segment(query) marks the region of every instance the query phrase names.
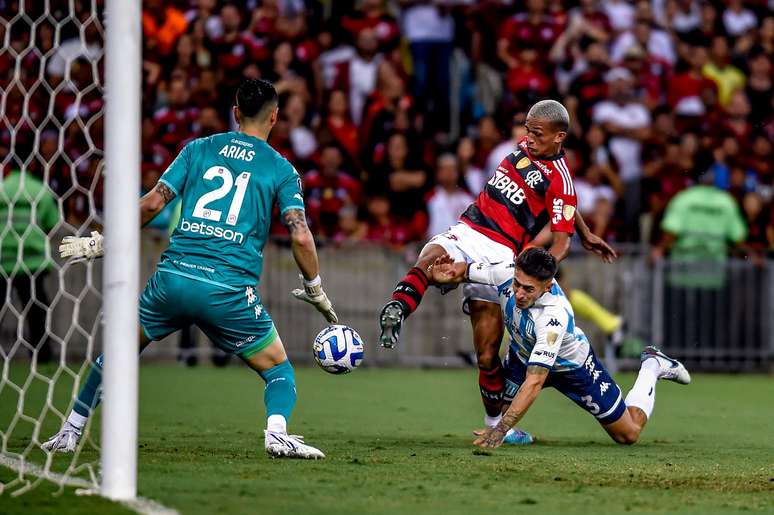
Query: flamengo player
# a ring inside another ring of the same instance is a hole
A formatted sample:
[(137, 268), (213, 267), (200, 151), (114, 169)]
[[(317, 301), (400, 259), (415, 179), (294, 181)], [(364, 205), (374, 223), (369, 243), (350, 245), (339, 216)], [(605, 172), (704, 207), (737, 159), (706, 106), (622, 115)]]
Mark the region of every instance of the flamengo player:
[[(336, 314), (321, 286), (317, 253), (312, 235), (306, 225), (300, 179), (294, 167), (265, 141), (278, 118), (278, 95), (271, 83), (259, 80), (246, 80), (238, 89), (233, 111), (240, 130), (194, 140), (183, 149), (159, 180), (158, 185), (140, 200), (141, 224), (146, 225), (176, 196), (182, 196), (181, 219), (159, 264), (140, 297), (141, 350), (152, 341), (159, 340), (191, 323), (198, 325), (216, 346), (238, 356), (266, 382), (264, 396), (267, 418), (265, 448), (270, 457), (325, 458), (321, 451), (304, 443), (301, 437), (287, 434), (287, 422), (295, 406), (296, 393), (294, 372), (272, 320), (262, 305), (257, 290), (263, 263), (263, 248), (267, 239), (273, 206), (277, 204), (290, 233), (293, 256), (304, 278), (304, 290), (293, 290), (294, 296), (312, 304), (332, 323), (337, 322)], [(59, 432), (42, 445), (47, 451), (74, 452), (88, 418), (98, 402), (103, 358), (100, 354), (81, 388), (73, 409)], [(66, 237), (59, 249), (63, 257), (90, 258), (102, 256), (102, 236), (95, 232), (91, 238)]]
[[(396, 346), (403, 321), (417, 308), (430, 282), (429, 268), (438, 257), (448, 254), (456, 261), (477, 262), (486, 264), (509, 263), (541, 234), (539, 240), (548, 239), (540, 231), (549, 226), (553, 237), (549, 251), (559, 262), (568, 254), (571, 236), (576, 227), (584, 247), (609, 261), (618, 256), (603, 240), (591, 233), (576, 210), (577, 202), (572, 178), (561, 148), (570, 124), (568, 112), (560, 102), (546, 99), (537, 103), (528, 111), (526, 122), (527, 135), (518, 145), (518, 149), (504, 159), (477, 199), (463, 214), (460, 221), (446, 232), (435, 236), (425, 245), (415, 265), (397, 285), (390, 301), (383, 307), (380, 316), (382, 346), (390, 348)], [(500, 420), (505, 381), (499, 351), (503, 335), (503, 322), (496, 288), (488, 285), (465, 284), (463, 309), (470, 317), (473, 328), (474, 345), (478, 360), (480, 392), (486, 413), (485, 424), (493, 428)]]

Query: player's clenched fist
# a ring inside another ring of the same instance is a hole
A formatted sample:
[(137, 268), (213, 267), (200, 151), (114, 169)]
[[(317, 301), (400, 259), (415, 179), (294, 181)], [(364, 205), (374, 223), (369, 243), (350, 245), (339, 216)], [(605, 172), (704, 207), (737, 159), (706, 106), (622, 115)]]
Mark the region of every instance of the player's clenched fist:
[(326, 319), (329, 323), (337, 323), (338, 319), (334, 310), (332, 304), (323, 290), (321, 284), (321, 278), (318, 276), (314, 279), (307, 281), (302, 278), (304, 285), (304, 289), (295, 289), (291, 292), (295, 298), (312, 304)]
[(71, 257), (73, 261), (80, 261), (86, 259), (92, 259), (103, 256), (103, 237), (98, 231), (92, 231), (90, 237), (83, 237), (67, 236), (63, 238), (59, 248), (60, 257), (65, 258)]

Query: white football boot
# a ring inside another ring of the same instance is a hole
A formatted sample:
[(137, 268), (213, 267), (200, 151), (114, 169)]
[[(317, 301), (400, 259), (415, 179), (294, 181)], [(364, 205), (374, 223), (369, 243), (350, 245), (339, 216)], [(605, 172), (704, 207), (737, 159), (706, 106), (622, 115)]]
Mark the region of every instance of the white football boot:
[(45, 450), (51, 452), (72, 453), (75, 451), (82, 433), (82, 428), (78, 428), (66, 420), (61, 429), (40, 446)]
[(679, 361), (669, 357), (654, 346), (648, 346), (641, 352), (641, 362), (650, 359), (656, 359), (660, 366), (659, 379), (663, 379), (673, 381), (679, 384), (687, 385), (691, 382), (691, 378), (690, 374), (684, 365)]
[(268, 455), (272, 458), (280, 458), (284, 457), (288, 458), (311, 459), (321, 459), (325, 458), (325, 454), (318, 449), (305, 444), (302, 436), (296, 435), (289, 435), (285, 433), (265, 430), (265, 448)]

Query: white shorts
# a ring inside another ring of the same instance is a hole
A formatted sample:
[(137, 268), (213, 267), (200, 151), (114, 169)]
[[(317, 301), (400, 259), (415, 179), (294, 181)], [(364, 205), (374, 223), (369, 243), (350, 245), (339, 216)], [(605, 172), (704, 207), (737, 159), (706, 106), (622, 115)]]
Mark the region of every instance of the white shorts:
[[(514, 257), (513, 251), (509, 247), (494, 241), (460, 221), (443, 233), (437, 235), (430, 239), (425, 246), (433, 244), (442, 246), (451, 257), (457, 262), (461, 261), (491, 264), (513, 261)], [(477, 300), (499, 304), (499, 300), (496, 287), (487, 285), (472, 283), (464, 283), (463, 288), (464, 303), (463, 308), (467, 313), (466, 306), (468, 300)]]

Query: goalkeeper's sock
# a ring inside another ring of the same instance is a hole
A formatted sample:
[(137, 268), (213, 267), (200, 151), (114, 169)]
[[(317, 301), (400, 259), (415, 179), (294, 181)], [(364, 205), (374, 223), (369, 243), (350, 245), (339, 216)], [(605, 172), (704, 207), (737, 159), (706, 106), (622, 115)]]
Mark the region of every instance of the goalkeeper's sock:
[(297, 396), (296, 391), (294, 370), (291, 363), (287, 360), (275, 366), (259, 373), (266, 383), (264, 395), (264, 400), (267, 416), (267, 429), (271, 431), (286, 432), (286, 424), (291, 415), (295, 405)]
[[(73, 420), (67, 420), (78, 427), (80, 421), (80, 428), (84, 425), (86, 420), (94, 409), (98, 404), (100, 400), (99, 389), (100, 391), (103, 361), (103, 355), (99, 355), (92, 366), (85, 382), (82, 386), (72, 412)], [(80, 415), (80, 418), (73, 415)]]
[(504, 371), (499, 358), (497, 358), (492, 369), (483, 369), (479, 368), (479, 384), (481, 397), (487, 416), (492, 417), (498, 417), (501, 413), (505, 384)]
[(609, 335), (618, 329), (622, 323), (621, 317), (616, 315), (605, 308), (592, 297), (588, 294), (578, 289), (574, 289), (569, 292), (569, 300), (575, 314), (576, 315), (589, 320), (600, 328), (604, 333)]
[(416, 310), (422, 299), (428, 287), (429, 281), (424, 272), (418, 267), (412, 267), (405, 277), (398, 283), (392, 295), (392, 299), (400, 302), (405, 307), (404, 315), (404, 319), (408, 317), (412, 312)]
[(642, 362), (640, 371), (634, 385), (625, 398), (625, 404), (629, 407), (636, 407), (642, 410), (649, 419), (653, 411), (655, 402), (655, 390), (659, 375), (660, 369), (660, 365), (656, 359), (647, 359)]

